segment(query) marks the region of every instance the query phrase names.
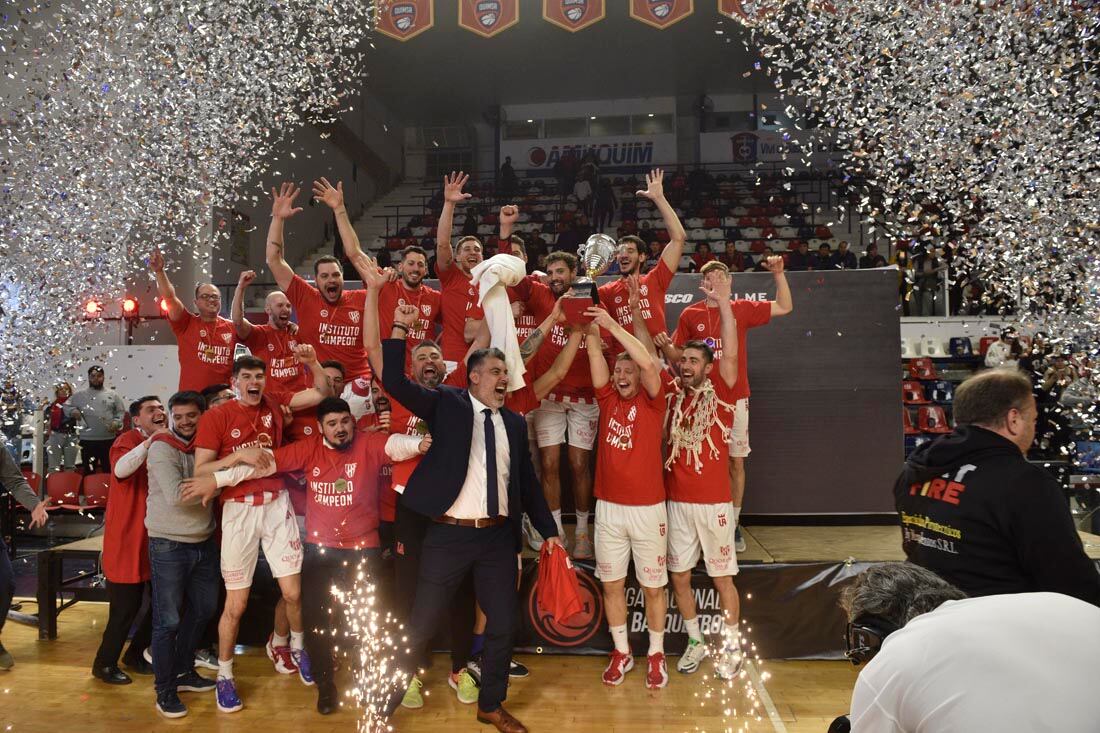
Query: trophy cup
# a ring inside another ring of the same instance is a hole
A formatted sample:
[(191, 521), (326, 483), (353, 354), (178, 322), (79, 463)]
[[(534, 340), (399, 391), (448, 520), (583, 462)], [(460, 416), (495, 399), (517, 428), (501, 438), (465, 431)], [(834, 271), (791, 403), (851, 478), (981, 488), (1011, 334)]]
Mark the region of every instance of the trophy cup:
[(574, 325), (583, 325), (589, 323), (591, 319), (583, 315), (586, 310), (599, 302), (597, 285), (594, 278), (605, 270), (614, 255), (616, 244), (614, 239), (602, 233), (598, 233), (590, 236), (578, 251), (580, 266), (584, 268), (585, 276), (573, 281), (571, 292), (562, 297), (563, 311), (568, 322)]

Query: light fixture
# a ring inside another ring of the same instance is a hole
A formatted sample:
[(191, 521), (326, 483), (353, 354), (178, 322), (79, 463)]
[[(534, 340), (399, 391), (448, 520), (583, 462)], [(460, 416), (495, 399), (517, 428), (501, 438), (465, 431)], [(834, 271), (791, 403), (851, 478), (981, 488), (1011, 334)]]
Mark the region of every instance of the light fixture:
[(649, 118), (653, 118), (655, 116), (654, 113), (649, 113), (648, 116)]
[(535, 121), (533, 119), (529, 119), (525, 121), (529, 124), (531, 124)]
[(86, 317), (91, 318), (99, 317), (102, 311), (102, 307), (95, 299), (90, 299), (85, 303), (84, 310)]
[(139, 315), (139, 305), (137, 299), (132, 297), (126, 297), (122, 302), (122, 312), (124, 317), (128, 319), (136, 319)]
[(591, 120), (595, 120), (598, 119), (594, 116), (591, 116), (590, 119)]

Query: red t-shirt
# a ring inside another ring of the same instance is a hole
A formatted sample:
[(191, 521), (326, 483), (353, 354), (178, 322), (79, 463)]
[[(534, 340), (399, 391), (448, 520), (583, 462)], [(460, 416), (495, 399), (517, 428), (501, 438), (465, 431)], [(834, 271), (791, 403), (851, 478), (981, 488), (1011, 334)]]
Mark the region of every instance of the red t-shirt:
[[(728, 441), (723, 438), (721, 425), (728, 427), (732, 424), (732, 409), (718, 407), (718, 424), (712, 424), (709, 433), (717, 455), (712, 454), (710, 446), (704, 438), (699, 457), (702, 466), (696, 470), (693, 457), (682, 451), (665, 474), (668, 499), (672, 501), (707, 504), (729, 502), (731, 498), (728, 470), (729, 452)], [(709, 378), (713, 385), (718, 399), (731, 405), (736, 401), (734, 389), (727, 386), (714, 367)], [(695, 399), (676, 393), (667, 407), (668, 419), (672, 420), (677, 401), (681, 399)], [(691, 416), (694, 411), (693, 401), (684, 407), (685, 416)]]
[(624, 400), (609, 382), (595, 392), (600, 411), (599, 448), (596, 453), (595, 497), (602, 500), (624, 505), (652, 505), (665, 502), (662, 457), (663, 423), (666, 404), (666, 397), (663, 386), (656, 398), (650, 398), (643, 388), (631, 400)]
[(104, 521), (102, 564), (104, 575), (110, 582), (134, 584), (147, 581), (151, 579), (150, 563), (148, 553), (148, 538), (145, 523), (148, 489), (147, 469), (144, 464), (126, 479), (119, 479), (114, 475), (113, 468), (117, 461), (145, 440), (145, 436), (137, 429), (131, 429), (117, 436), (110, 449), (109, 455), (111, 475)]
[(295, 393), (312, 387), (312, 380), (306, 367), (297, 360), (293, 352), (298, 343), (297, 335), (292, 336), (285, 329), (281, 330), (271, 325), (253, 326), (248, 338), (243, 341), (255, 357), (264, 360), (267, 365), (265, 392), (285, 403)]
[[(587, 339), (582, 339), (578, 352), (565, 377), (548, 395), (548, 399), (556, 401), (569, 401), (593, 403), (595, 400), (586, 348)], [(568, 342), (568, 335), (561, 324), (555, 324), (544, 340), (533, 362), (532, 374), (541, 374), (546, 372)], [(548, 286), (536, 281), (530, 281), (530, 296), (528, 300), (528, 308), (538, 324), (545, 320), (553, 309), (556, 299)]]
[(234, 325), (231, 321), (219, 316), (213, 323), (204, 322), (199, 316), (185, 310), (179, 319), (169, 323), (177, 338), (180, 375), (178, 391), (199, 391), (213, 384), (230, 383), (233, 369), (233, 356), (237, 339)]
[[(392, 486), (392, 464), (387, 455), (387, 462), (380, 467), (378, 477), (380, 520), (391, 523), (395, 521), (397, 495)], [(378, 424), (379, 417), (378, 413), (366, 413), (359, 418), (356, 425), (358, 431), (364, 431)], [(388, 436), (389, 432), (382, 435)]]
[(380, 339), (390, 338), (394, 320), (394, 312), (399, 305), (412, 305), (419, 309), (421, 317), (406, 334), (406, 372), (411, 365), (412, 351), (414, 346), (427, 339), (435, 339), (435, 325), (441, 318), (442, 296), (440, 292), (424, 285), (415, 290), (410, 290), (399, 280), (385, 284), (378, 296)]
[[(196, 449), (201, 448), (215, 451), (218, 460), (240, 449), (258, 446), (274, 450), (282, 445), (283, 418), (279, 404), (268, 395), (263, 395), (260, 405), (253, 407), (247, 406), (237, 399), (227, 401), (207, 411), (200, 420), (194, 442)], [(264, 492), (270, 492), (277, 495), (284, 487), (282, 478), (278, 475), (244, 481), (234, 487), (225, 487), (220, 496), (221, 502)]]
[[(467, 319), (479, 320), (484, 318), (484, 312), (478, 304), (479, 290), (470, 283), (470, 278), (453, 262), (447, 269), (438, 271), (438, 277), (442, 288), (441, 297), (442, 327), (441, 346), (444, 360), (457, 362), (462, 360), (469, 346), (464, 335), (465, 323)], [(383, 337), (388, 337), (390, 333), (383, 333)], [(390, 312), (392, 322), (392, 308)]]
[[(769, 323), (771, 315), (771, 303), (767, 301), (754, 301), (739, 299), (732, 301), (732, 310), (737, 323), (738, 347), (738, 378), (734, 390), (734, 400), (750, 397), (747, 362), (747, 330)], [(673, 336), (673, 343), (680, 348), (688, 341), (712, 339), (715, 362), (721, 358), (722, 348), (720, 317), (717, 307), (707, 307), (706, 301), (689, 306), (681, 313), (677, 328)]]
[(369, 375), (370, 371), (366, 351), (364, 347), (361, 323), (366, 295), (366, 290), (344, 290), (338, 303), (329, 304), (317, 289), (296, 274), (285, 293), (298, 314), (298, 339), (315, 347), (319, 361), (338, 360), (345, 369), (345, 379), (349, 382), (360, 376)]
[(278, 471), (304, 471), (307, 477), (306, 542), (327, 547), (346, 549), (379, 546), (378, 526), (379, 514), (378, 474), (381, 466), (387, 462), (385, 451), (386, 436), (378, 433), (357, 432), (353, 441), (346, 451), (327, 447), (320, 435), (278, 449), (274, 454)]
[[(640, 307), (650, 335), (666, 331), (665, 302), (665, 295), (674, 275), (663, 260), (658, 261), (657, 267), (640, 277)], [(625, 278), (620, 278), (599, 287), (600, 304), (630, 333), (635, 333), (629, 301), (629, 293)]]

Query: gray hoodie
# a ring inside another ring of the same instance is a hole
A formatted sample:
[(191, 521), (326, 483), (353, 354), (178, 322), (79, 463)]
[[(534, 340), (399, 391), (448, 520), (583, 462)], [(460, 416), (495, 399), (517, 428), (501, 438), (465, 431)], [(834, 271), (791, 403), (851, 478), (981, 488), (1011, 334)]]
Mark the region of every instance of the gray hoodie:
[(194, 453), (184, 451), (164, 440), (155, 440), (149, 448), (146, 465), (149, 485), (145, 523), (149, 536), (185, 543), (202, 543), (214, 533), (215, 521), (211, 508), (202, 505), (200, 501), (180, 502), (181, 481), (194, 475)]

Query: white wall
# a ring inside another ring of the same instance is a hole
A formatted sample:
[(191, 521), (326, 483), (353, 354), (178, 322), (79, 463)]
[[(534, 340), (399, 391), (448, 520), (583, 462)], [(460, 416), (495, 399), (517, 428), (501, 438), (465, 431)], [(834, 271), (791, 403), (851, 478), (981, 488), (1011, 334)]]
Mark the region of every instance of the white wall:
[(675, 97), (649, 97), (643, 98), (607, 100), (568, 101), (530, 104), (503, 105), (505, 116), (508, 120), (572, 118), (586, 116), (615, 116), (649, 114), (674, 114), (676, 110)]

